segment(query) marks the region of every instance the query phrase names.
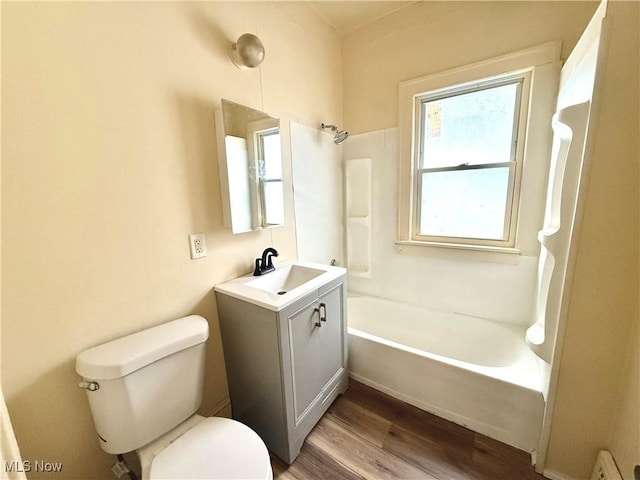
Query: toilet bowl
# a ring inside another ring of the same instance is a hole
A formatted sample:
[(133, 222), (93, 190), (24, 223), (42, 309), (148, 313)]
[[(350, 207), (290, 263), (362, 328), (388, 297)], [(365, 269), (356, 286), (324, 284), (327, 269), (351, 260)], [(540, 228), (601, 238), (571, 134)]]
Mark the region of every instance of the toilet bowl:
[(255, 432), (245, 425), (232, 419), (217, 417), (205, 417), (195, 414), (201, 403), (204, 366), (204, 343), (208, 337), (208, 323), (201, 316), (189, 316), (129, 335), (84, 351), (76, 357), (76, 370), (84, 379), (80, 384), (86, 391), (100, 446), (106, 453), (121, 454), (135, 450), (140, 461), (142, 479), (246, 479), (269, 480), (273, 478), (269, 455), (265, 444)]
[(142, 470), (142, 479), (241, 479), (272, 480), (273, 476), (268, 452), (264, 443), (256, 433), (244, 424), (227, 418), (215, 417), (207, 418), (195, 415), (178, 427), (159, 439), (137, 450)]

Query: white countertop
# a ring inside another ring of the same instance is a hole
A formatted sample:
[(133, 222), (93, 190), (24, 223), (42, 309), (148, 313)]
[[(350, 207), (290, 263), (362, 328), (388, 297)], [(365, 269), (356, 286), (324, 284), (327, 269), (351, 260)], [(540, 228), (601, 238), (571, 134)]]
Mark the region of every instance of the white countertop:
[(308, 262), (299, 262), (285, 262), (274, 265), (277, 270), (293, 265), (324, 271), (323, 273), (297, 287), (290, 290), (283, 294), (272, 293), (247, 285), (248, 283), (275, 273), (271, 272), (261, 276), (255, 276), (249, 274), (215, 285), (215, 291), (225, 294), (274, 311), (278, 311), (282, 309), (325, 284), (346, 274), (346, 268)]

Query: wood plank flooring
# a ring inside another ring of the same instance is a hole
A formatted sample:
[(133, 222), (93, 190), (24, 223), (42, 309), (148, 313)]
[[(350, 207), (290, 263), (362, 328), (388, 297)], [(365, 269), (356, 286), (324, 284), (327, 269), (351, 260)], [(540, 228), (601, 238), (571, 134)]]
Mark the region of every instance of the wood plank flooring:
[(300, 454), (290, 467), (273, 455), (272, 462), (275, 480), (321, 480), (426, 479), (449, 480), (542, 480), (546, 478), (534, 472), (529, 454), (430, 414), (350, 379), (349, 389), (337, 399), (306, 439)]

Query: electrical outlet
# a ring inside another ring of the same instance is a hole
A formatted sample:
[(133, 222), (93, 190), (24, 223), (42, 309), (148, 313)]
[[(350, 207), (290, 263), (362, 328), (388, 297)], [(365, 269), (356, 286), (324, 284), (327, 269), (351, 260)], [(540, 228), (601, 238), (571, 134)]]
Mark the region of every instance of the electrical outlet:
[(197, 234), (193, 234), (189, 235), (191, 259), (195, 259), (205, 257), (207, 256), (207, 251), (205, 239), (205, 235), (202, 233)]

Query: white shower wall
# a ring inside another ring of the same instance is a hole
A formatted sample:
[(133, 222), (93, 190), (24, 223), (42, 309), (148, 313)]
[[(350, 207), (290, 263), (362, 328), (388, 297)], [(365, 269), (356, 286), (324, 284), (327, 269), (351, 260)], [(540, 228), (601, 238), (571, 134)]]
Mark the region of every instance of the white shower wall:
[(342, 187), (343, 179), (341, 164), (342, 146), (338, 146), (333, 143), (334, 135), (314, 128), (291, 122), (291, 151), (293, 178), (297, 250), (299, 260), (327, 264), (334, 260), (343, 266), (343, 191)]
[(500, 321), (525, 325), (530, 324), (537, 270), (537, 257), (514, 256), (511, 264), (486, 262), (453, 257), (441, 258), (420, 254), (401, 253), (396, 249), (397, 201), (397, 128), (391, 128), (351, 136), (344, 144), (344, 161), (359, 158), (371, 158), (373, 167), (373, 198), (371, 223), (373, 243), (372, 248), (370, 277), (349, 275), (349, 289), (353, 292), (406, 302), (435, 309), (460, 313)]

